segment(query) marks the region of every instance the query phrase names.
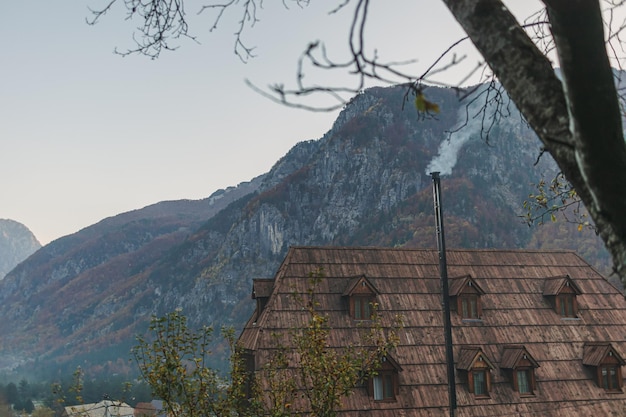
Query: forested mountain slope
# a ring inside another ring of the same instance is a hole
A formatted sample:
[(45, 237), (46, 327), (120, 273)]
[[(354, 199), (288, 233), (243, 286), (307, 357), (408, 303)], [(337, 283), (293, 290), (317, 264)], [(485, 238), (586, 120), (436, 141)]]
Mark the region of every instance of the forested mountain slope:
[(139, 213), (116, 216), (45, 247), (0, 282), (0, 313), (5, 319), (0, 324), (0, 354), (3, 366), (31, 366), (35, 357), (40, 369), (50, 369), (58, 364), (118, 372), (128, 370), (128, 352), (136, 333), (144, 331), (150, 316), (181, 308), (193, 324), (232, 325), (240, 329), (254, 307), (250, 297), (252, 277), (272, 277), (290, 245), (350, 245), (436, 247), (430, 171), (441, 171), (447, 246), (474, 248), (546, 248), (558, 239), (572, 249), (581, 249), (602, 267), (608, 259), (598, 239), (587, 231), (581, 232), (558, 223), (547, 228), (529, 228), (518, 216), (523, 212), (522, 203), (542, 176), (555, 176), (554, 163), (540, 153), (537, 139), (511, 107), (509, 117), (496, 119), (487, 132), (482, 117), (474, 118), (479, 103), (468, 107), (452, 89), (428, 88), (428, 99), (438, 103), (442, 111), (436, 115), (419, 115), (405, 99), (403, 87), (369, 89), (348, 104), (328, 133), (318, 140), (299, 143), (274, 165), (273, 169), (243, 188), (232, 189), (230, 202), (211, 212), (210, 204), (181, 216), (184, 205), (163, 215)]

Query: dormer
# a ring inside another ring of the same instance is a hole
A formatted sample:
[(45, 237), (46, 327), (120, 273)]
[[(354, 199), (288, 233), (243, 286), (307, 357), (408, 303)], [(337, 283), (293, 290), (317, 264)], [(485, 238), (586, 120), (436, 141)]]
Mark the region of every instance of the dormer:
[(265, 307), (273, 290), (274, 280), (272, 279), (253, 279), (253, 284), (252, 299), (256, 299), (256, 319), (258, 319)]
[(356, 320), (370, 320), (374, 312), (373, 306), (376, 302), (376, 298), (379, 293), (372, 283), (364, 275), (354, 278), (350, 281), (348, 286), (342, 295), (344, 297), (348, 300), (348, 310), (351, 317)]
[(524, 346), (518, 345), (508, 345), (503, 348), (502, 358), (500, 366), (505, 372), (512, 384), (512, 388), (522, 396), (529, 396), (534, 395), (536, 388), (535, 369), (539, 367), (538, 363), (529, 353)]
[(468, 391), (478, 398), (482, 397), (487, 398), (491, 390), (492, 376), (492, 371), (496, 368), (484, 353), (480, 347), (462, 347), (457, 362), (457, 370), (461, 371), (467, 382)]
[(381, 358), (380, 366), (376, 371), (374, 375), (369, 379), (368, 390), (374, 401), (383, 401), (388, 402), (395, 401), (399, 390), (399, 374), (402, 370), (401, 366), (389, 355), (387, 355)]
[(583, 348), (583, 365), (593, 368), (595, 372), (595, 379), (598, 386), (610, 392), (621, 392), (623, 380), (621, 368), (625, 363), (621, 356), (610, 343), (606, 342), (604, 343), (586, 343)]
[(557, 314), (558, 314), (563, 318), (576, 318), (578, 311), (577, 295), (580, 295), (582, 292), (569, 275), (554, 277), (545, 279), (543, 295), (547, 298)]
[(457, 311), (458, 315), (463, 319), (480, 319), (482, 316), (482, 309), (481, 296), (485, 294), (485, 293), (482, 289), (470, 275), (467, 275), (450, 279), (449, 292), (451, 303), (451, 308)]

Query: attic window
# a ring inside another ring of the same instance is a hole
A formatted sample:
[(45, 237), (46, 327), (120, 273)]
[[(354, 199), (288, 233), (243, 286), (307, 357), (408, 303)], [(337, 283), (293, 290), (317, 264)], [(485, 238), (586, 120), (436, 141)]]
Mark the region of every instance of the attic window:
[(373, 395), (375, 401), (395, 400), (395, 396), (394, 379), (395, 373), (392, 371), (380, 371), (377, 375), (373, 377)]
[(362, 296), (353, 296), (351, 299), (351, 309), (352, 313), (351, 316), (356, 320), (367, 320), (371, 319), (372, 315), (372, 306), (374, 301), (374, 297)]
[(535, 369), (539, 367), (538, 363), (534, 359), (523, 346), (505, 346), (502, 353), (501, 367), (505, 372), (511, 381), (513, 389), (518, 392), (521, 396), (531, 396), (535, 394), (536, 386)]
[(461, 350), (457, 364), (457, 369), (463, 372), (466, 378), (468, 391), (478, 398), (488, 398), (491, 390), (491, 371), (495, 368), (491, 362), (480, 348), (464, 347)]
[(348, 311), (351, 317), (356, 320), (370, 320), (374, 312), (374, 306), (376, 302), (376, 296), (379, 294), (377, 290), (369, 280), (365, 276), (361, 276), (352, 279), (342, 295), (348, 299)]
[(453, 310), (455, 308), (459, 316), (463, 319), (480, 319), (482, 316), (482, 309), (481, 296), (485, 293), (470, 275), (460, 277), (451, 279), (450, 288), (450, 294)]
[(568, 274), (564, 276), (548, 278), (545, 282), (543, 294), (550, 302), (556, 313), (565, 318), (577, 318), (578, 308), (577, 295), (581, 294), (580, 290)]
[(610, 343), (586, 343), (583, 349), (583, 365), (594, 368), (597, 385), (609, 392), (621, 392), (622, 388), (622, 367), (625, 363), (624, 361)]
[(266, 305), (273, 290), (274, 280), (272, 279), (253, 279), (253, 287), (252, 298), (256, 300), (257, 303), (256, 308), (256, 319), (258, 319), (265, 308)]
[(398, 373), (402, 370), (398, 363), (389, 356), (385, 356), (381, 362), (380, 368), (375, 372), (377, 373), (370, 378), (369, 387), (369, 391), (374, 400), (374, 401), (387, 402), (396, 400), (396, 396), (399, 388), (399, 378)]

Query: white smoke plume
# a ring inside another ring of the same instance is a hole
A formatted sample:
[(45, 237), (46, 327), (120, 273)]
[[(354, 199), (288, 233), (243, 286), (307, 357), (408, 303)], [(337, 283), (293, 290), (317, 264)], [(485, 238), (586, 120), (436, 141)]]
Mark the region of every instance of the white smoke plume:
[(429, 174), (433, 172), (439, 172), (441, 176), (451, 175), (453, 169), (456, 164), (459, 151), (463, 146), (470, 139), (473, 134), (473, 129), (469, 129), (470, 125), (468, 125), (453, 133), (445, 140), (440, 144), (437, 156), (436, 156), (431, 160), (426, 169), (426, 174)]
[[(428, 164), (425, 172), (428, 175), (433, 172), (439, 172), (441, 176), (451, 175), (453, 169), (457, 162), (459, 152), (466, 143), (473, 137), (480, 137), (480, 132), (483, 125), (483, 121), (479, 114), (482, 111), (486, 111), (489, 115), (491, 105), (486, 109), (480, 109), (486, 104), (480, 96), (468, 109), (463, 104), (458, 113), (458, 122), (446, 139), (442, 141), (439, 147), (438, 153)], [(480, 88), (474, 95), (480, 95), (486, 91)], [(472, 97), (466, 99), (472, 103)]]

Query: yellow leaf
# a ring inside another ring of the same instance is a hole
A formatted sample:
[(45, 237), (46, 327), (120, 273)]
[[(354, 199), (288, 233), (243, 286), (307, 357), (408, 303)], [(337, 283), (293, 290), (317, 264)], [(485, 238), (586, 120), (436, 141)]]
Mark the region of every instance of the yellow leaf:
[(416, 96), (415, 101), (415, 106), (418, 111), (423, 112), (430, 112), (439, 113), (440, 109), (438, 104), (429, 101), (424, 97), (423, 93), (419, 92)]
[(581, 232), (583, 228), (583, 225), (582, 224), (578, 224), (578, 227), (577, 228), (579, 232)]

